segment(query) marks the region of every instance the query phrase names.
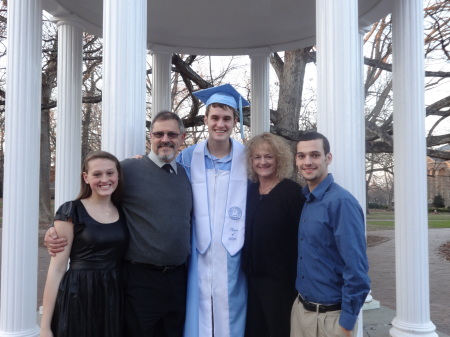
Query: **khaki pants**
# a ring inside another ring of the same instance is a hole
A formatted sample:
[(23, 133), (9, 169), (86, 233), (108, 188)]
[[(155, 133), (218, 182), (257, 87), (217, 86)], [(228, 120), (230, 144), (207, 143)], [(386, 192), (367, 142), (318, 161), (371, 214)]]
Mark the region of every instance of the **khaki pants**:
[[(341, 310), (322, 313), (318, 313), (305, 310), (302, 304), (296, 299), (293, 305), (291, 315), (291, 328), (290, 337), (344, 337), (342, 328), (339, 324), (339, 321)], [(357, 331), (357, 325), (356, 323), (353, 331)]]

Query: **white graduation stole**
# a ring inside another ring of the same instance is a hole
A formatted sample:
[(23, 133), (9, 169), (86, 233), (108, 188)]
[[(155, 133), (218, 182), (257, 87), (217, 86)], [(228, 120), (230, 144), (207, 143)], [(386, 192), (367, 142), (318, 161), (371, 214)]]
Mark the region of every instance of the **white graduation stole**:
[[(228, 190), (224, 225), (222, 235), (222, 242), (225, 248), (232, 257), (242, 249), (244, 243), (245, 229), (245, 221), (247, 182), (245, 147), (236, 141), (232, 139), (232, 157), (230, 179), (228, 186)], [(195, 232), (198, 251), (202, 254), (207, 250), (211, 242), (211, 227), (209, 215), (208, 197), (207, 178), (205, 164), (205, 151), (206, 141), (198, 143), (193, 152), (191, 166), (191, 182), (193, 191), (194, 207), (193, 223), (195, 227)]]

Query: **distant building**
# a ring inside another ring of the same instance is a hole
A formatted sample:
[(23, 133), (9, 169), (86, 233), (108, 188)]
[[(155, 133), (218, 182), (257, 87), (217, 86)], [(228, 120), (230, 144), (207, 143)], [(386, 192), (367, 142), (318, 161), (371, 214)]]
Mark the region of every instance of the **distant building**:
[(428, 197), (428, 201), (430, 205), (433, 201), (434, 197), (439, 194), (444, 198), (445, 207), (450, 207), (450, 161), (435, 160), (431, 158), (427, 157), (427, 163)]

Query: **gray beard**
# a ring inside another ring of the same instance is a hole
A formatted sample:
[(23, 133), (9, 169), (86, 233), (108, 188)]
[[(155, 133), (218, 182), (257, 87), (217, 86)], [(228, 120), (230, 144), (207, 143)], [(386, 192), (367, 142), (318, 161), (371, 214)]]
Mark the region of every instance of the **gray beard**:
[(157, 155), (159, 156), (157, 157), (163, 161), (167, 162), (171, 162), (175, 157), (175, 154), (165, 154), (163, 155)]

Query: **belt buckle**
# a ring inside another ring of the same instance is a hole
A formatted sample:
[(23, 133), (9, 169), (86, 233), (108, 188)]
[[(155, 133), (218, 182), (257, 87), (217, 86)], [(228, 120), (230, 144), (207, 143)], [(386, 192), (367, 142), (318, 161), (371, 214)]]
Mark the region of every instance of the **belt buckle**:
[(320, 304), (316, 304), (317, 307), (315, 308), (317, 309), (316, 312), (321, 313), (325, 313), (327, 312), (326, 308), (322, 305)]
[(325, 306), (321, 304), (310, 302), (307, 301), (303, 299), (306, 302), (302, 304), (304, 306), (306, 310), (312, 311), (318, 313), (326, 313), (327, 311)]

